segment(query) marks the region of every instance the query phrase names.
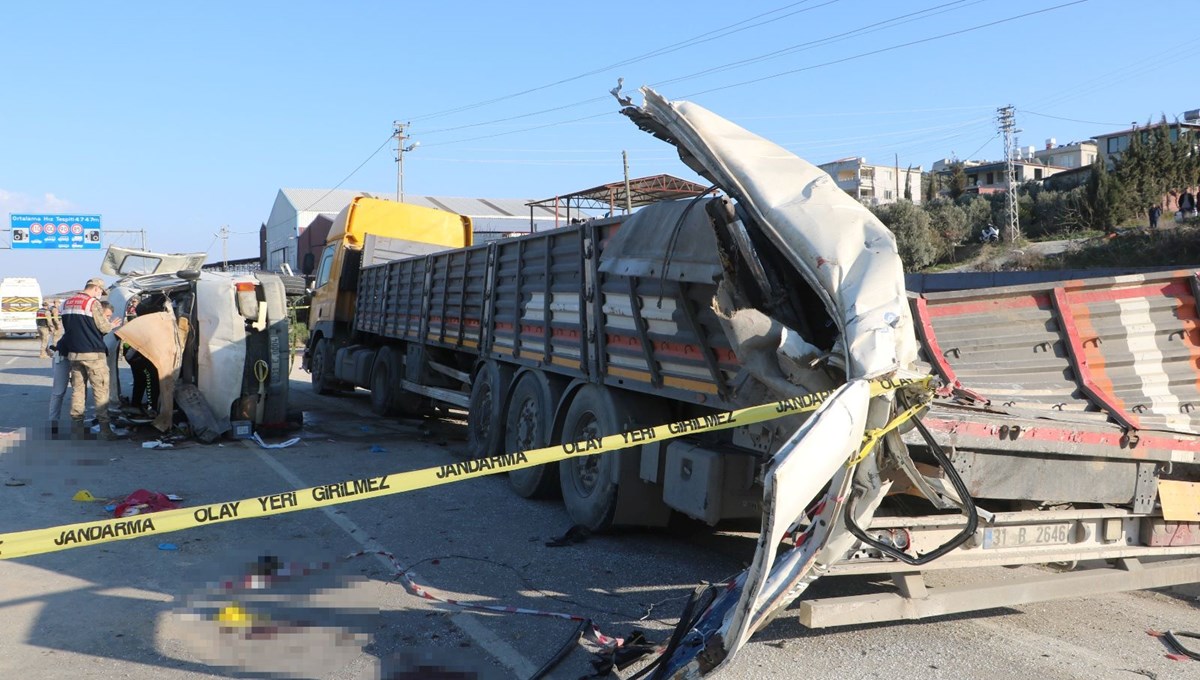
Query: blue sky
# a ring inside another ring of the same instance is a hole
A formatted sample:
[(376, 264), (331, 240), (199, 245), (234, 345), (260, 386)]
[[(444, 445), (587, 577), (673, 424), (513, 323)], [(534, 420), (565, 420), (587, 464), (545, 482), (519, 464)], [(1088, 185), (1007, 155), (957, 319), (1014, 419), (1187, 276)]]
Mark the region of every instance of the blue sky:
[[(1188, 0), (1155, 0), (1136, 9), (1120, 0), (1090, 0), (1007, 21), (1071, 1), (838, 0), (658, 3), (611, 0), (605, 3), (485, 3), (407, 2), (9, 3), (0, 14), (0, 214), (41, 211), (101, 214), (107, 230), (146, 230), (152, 250), (221, 252), (215, 231), (228, 224), (230, 257), (257, 255), (256, 235), (280, 187), (359, 189), (393, 195), (397, 169), (388, 139), (394, 120), (411, 121), (410, 135), (422, 145), (405, 157), (405, 192), (425, 195), (542, 198), (620, 179), (622, 150), (628, 150), (633, 176), (666, 172), (693, 178), (666, 145), (639, 131), (620, 115), (608, 91), (621, 75), (629, 92), (648, 83), (670, 98), (689, 98), (817, 163), (847, 156), (926, 167), (942, 157), (1000, 158), (994, 119), (997, 105), (1016, 105), (1021, 144), (1041, 146), (1049, 136), (1063, 143), (1200, 106), (1192, 45), (1197, 24), (1200, 8)], [(99, 268), (98, 253), (0, 251), (0, 275), (38, 276), (47, 292), (76, 287)]]

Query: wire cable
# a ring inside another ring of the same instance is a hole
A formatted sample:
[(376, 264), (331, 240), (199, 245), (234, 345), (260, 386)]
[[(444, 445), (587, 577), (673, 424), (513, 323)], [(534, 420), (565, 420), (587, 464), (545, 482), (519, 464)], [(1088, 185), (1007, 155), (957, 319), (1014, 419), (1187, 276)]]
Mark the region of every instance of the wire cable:
[(767, 16), (810, 2), (812, 0), (801, 0), (751, 17), (742, 21), (689, 38), (643, 54), (549, 83), (509, 94), (411, 118), (410, 121), (427, 120), (478, 108), (529, 94), (636, 63), (667, 54), (774, 22), (805, 12), (820, 8), (838, 1), (830, 0), (814, 7), (802, 9), (761, 22), (733, 30), (728, 30)]
[(1119, 123), (1099, 122), (1058, 116), (1036, 112), (1026, 109), (1017, 109), (1018, 112), (1031, 115), (1058, 120), (1088, 124), (1114, 126), (1121, 126), (1125, 124)]
[[(812, 46), (818, 46), (823, 43), (831, 43), (862, 32), (871, 32), (894, 22), (942, 8), (959, 4), (966, 0), (955, 0), (946, 4), (902, 15), (808, 42), (802, 43), (754, 58), (732, 62), (715, 66), (710, 69), (652, 84), (655, 87), (695, 78), (711, 72), (723, 71), (756, 61), (771, 58)], [(428, 130), (420, 133), (424, 136), (514, 121), (519, 119), (551, 113), (607, 100), (607, 96), (597, 96), (549, 108), (480, 122), (464, 124)]]
[(830, 61), (768, 75), (748, 80), (712, 88), (683, 95), (684, 99), (766, 81), (785, 76), (851, 61), (933, 41), (965, 34), (1041, 14), (1088, 2), (1088, 0), (1074, 0), (1059, 5), (1032, 11), (958, 30), (869, 51)]
[[(684, 95), (679, 98), (688, 98), (743, 86), (847, 62), (945, 38), (961, 35), (1025, 18), (1088, 2), (1088, 0), (1073, 0), (1073, 1), (992, 21), (962, 29), (856, 54), (838, 59), (776, 73), (748, 80), (716, 87)], [(439, 145), (448, 145), (480, 140), (538, 130), (603, 117), (610, 115), (608, 112), (486, 135), (435, 143)], [(461, 127), (474, 127), (499, 122), (505, 122), (521, 118), (603, 100), (603, 96), (553, 108), (498, 120)], [(435, 132), (445, 132), (456, 128), (444, 128)]]

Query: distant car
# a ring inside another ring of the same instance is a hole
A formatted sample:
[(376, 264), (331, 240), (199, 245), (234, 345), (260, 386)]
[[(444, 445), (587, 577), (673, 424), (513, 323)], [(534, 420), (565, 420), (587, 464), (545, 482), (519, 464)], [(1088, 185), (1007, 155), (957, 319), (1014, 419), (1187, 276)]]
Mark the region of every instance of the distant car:
[(286, 426), (290, 359), (287, 306), (284, 282), (279, 275), (265, 272), (235, 273), (200, 271), (206, 254), (161, 254), (112, 246), (107, 250), (101, 272), (121, 278), (108, 289), (109, 299), (115, 310), (130, 310), (139, 298), (159, 294), (165, 296), (176, 319), (186, 318), (191, 329), (184, 347), (179, 383), (196, 385), (215, 419), (220, 432), (231, 430), (231, 420), (250, 420), (260, 427), (279, 428)]

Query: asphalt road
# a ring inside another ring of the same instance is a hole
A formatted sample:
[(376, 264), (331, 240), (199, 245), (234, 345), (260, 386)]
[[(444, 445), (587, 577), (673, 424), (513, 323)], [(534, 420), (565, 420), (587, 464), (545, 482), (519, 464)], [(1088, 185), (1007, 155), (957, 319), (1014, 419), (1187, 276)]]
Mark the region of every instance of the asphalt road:
[[(544, 544), (570, 527), (557, 503), (519, 500), (499, 476), (376, 500), (224, 524), (0, 562), (0, 677), (109, 678), (305, 677), (351, 680), (378, 679), (382, 668), (440, 667), (477, 670), (481, 677), (527, 678), (569, 639), (577, 624), (559, 619), (463, 612), (414, 597), (393, 582), (390, 562), (372, 555), (344, 560), (349, 553), (366, 550), (390, 551), (424, 586), (458, 599), (591, 616), (605, 633), (622, 636), (641, 629), (653, 640), (664, 639), (692, 589), (701, 582), (720, 580), (740, 570), (753, 551), (752, 532), (713, 532), (686, 525), (674, 531), (625, 532), (558, 549)], [(49, 388), (49, 362), (38, 359), (34, 340), (0, 340), (0, 435), (0, 479), (24, 481), (24, 486), (0, 486), (0, 533), (102, 518), (104, 502), (73, 501), (80, 488), (101, 499), (121, 498), (139, 488), (184, 496), (186, 506), (228, 501), (326, 483), (453, 462), (465, 454), (462, 422), (381, 420), (370, 415), (365, 394), (336, 398), (312, 396), (302, 373), (293, 374), (294, 400), (307, 414), (299, 445), (267, 451), (242, 441), (147, 451), (134, 442), (60, 442), (14, 435), (42, 421)], [(756, 636), (721, 679), (845, 678), (1197, 678), (1200, 664), (1169, 661), (1146, 628), (1200, 629), (1200, 589), (1189, 589), (1110, 595), (903, 624), (809, 631), (786, 614)], [(262, 556), (327, 567), (261, 591), (230, 592), (219, 583), (238, 579)], [(810, 593), (821, 598), (875, 589), (870, 578), (821, 580)], [(550, 678), (578, 678), (592, 671), (587, 650), (577, 647)], [(254, 635), (222, 630), (211, 618), (223, 610), (227, 618), (246, 611), (258, 617)], [(931, 578), (931, 584), (1011, 578), (1025, 570), (989, 570)], [(436, 677), (426, 669), (408, 677)]]

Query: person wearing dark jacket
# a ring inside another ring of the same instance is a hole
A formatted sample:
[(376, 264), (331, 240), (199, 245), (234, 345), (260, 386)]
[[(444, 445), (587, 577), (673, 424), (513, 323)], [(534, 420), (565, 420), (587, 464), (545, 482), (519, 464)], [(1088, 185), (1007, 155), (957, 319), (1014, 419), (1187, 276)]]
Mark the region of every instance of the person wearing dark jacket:
[(103, 280), (95, 278), (88, 280), (83, 291), (68, 299), (62, 308), (63, 340), (69, 349), (70, 372), (72, 393), (71, 402), (72, 435), (82, 437), (85, 430), (84, 421), (87, 387), (91, 386), (96, 416), (100, 426), (100, 438), (108, 440), (117, 438), (110, 425), (108, 408), (109, 396), (109, 373), (104, 335), (112, 330), (111, 313), (107, 316), (98, 298), (104, 293), (105, 287)]

